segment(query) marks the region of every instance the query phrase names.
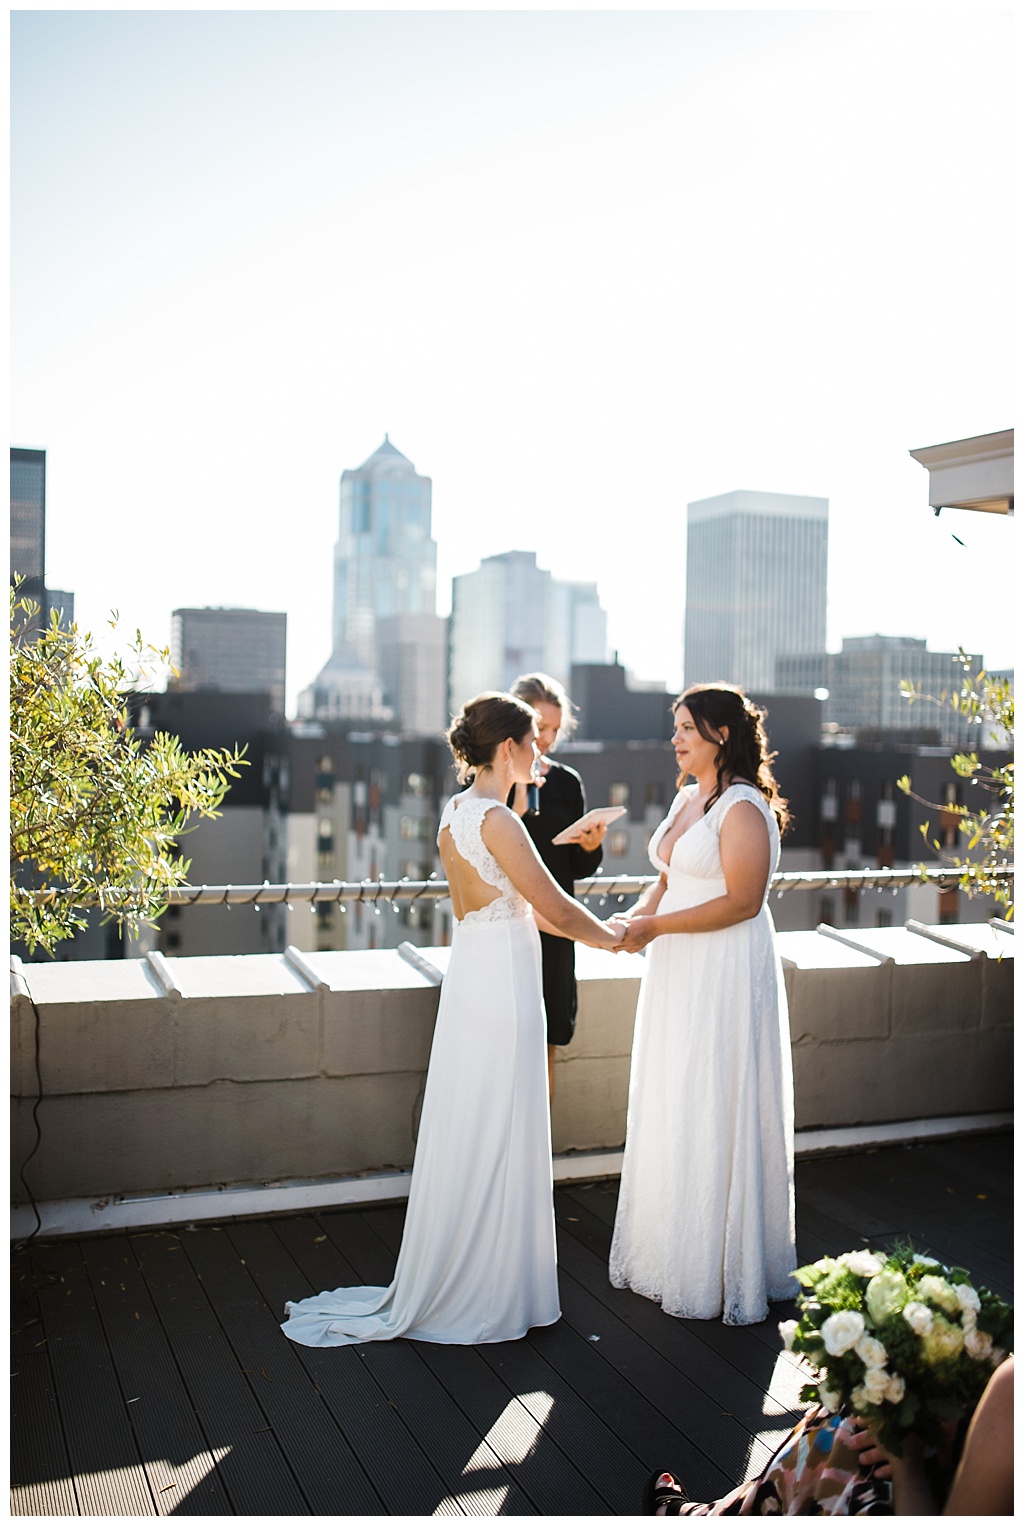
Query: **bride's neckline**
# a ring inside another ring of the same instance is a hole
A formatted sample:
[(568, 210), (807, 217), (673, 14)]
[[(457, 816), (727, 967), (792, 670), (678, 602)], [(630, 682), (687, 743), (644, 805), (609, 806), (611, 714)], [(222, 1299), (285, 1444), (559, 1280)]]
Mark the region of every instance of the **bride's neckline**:
[[(754, 789), (758, 788), (748, 780), (734, 777), (723, 788), (710, 807), (706, 806), (696, 818), (673, 838), (669, 850), (669, 857), (665, 858), (663, 852), (664, 841), (668, 833), (668, 827), (657, 845), (656, 857), (666, 868), (671, 867), (671, 858), (676, 846), (681, 839), (706, 821), (710, 811), (716, 808), (728, 790), (735, 786), (743, 786)], [(676, 814), (680, 816), (694, 797), (690, 795)], [(669, 826), (674, 825), (675, 818), (670, 816)], [(693, 787), (697, 790), (699, 799), (699, 786), (695, 783)]]

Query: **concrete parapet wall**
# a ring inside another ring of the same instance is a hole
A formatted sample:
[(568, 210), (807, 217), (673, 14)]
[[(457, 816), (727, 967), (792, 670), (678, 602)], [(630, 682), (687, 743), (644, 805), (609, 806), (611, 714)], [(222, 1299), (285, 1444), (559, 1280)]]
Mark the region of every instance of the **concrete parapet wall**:
[[(12, 1200), (28, 1201), (18, 1172), (36, 1143), (35, 1110), (41, 1141), (24, 1172), (37, 1200), (78, 1199), (347, 1176), (407, 1168), (412, 1161), (439, 986), (390, 951), (304, 955), (305, 966), (275, 955), (22, 966), (11, 997)], [(983, 925), (913, 932), (898, 928), (830, 936), (806, 931), (778, 937), (789, 998), (798, 1130), (1003, 1111), (1012, 1105), (1012, 936)], [(552, 1122), (554, 1152), (616, 1149), (624, 1140), (632, 1031), (644, 959), (579, 949), (580, 1008), (576, 1039), (558, 1055)], [(449, 950), (421, 950), (443, 973)], [(36, 1110), (36, 1037), (43, 1101)]]

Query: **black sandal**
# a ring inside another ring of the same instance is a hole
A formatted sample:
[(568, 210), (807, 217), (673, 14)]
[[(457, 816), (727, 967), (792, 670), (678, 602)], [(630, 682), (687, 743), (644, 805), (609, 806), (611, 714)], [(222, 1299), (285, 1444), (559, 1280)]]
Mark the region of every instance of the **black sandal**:
[[(645, 1485), (642, 1498), (642, 1514), (655, 1515), (660, 1507), (664, 1506), (666, 1515), (677, 1515), (681, 1513), (679, 1507), (691, 1501), (676, 1477), (665, 1468), (653, 1473)], [(671, 1485), (658, 1485), (663, 1478), (671, 1478)]]

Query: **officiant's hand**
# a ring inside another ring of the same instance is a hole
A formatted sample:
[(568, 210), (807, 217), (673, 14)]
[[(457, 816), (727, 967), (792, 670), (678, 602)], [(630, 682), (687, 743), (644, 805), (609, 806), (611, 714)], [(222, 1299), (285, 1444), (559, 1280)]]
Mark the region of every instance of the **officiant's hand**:
[(597, 822), (585, 831), (581, 831), (578, 836), (573, 839), (573, 843), (589, 853), (595, 851), (602, 845), (607, 829), (607, 822)]

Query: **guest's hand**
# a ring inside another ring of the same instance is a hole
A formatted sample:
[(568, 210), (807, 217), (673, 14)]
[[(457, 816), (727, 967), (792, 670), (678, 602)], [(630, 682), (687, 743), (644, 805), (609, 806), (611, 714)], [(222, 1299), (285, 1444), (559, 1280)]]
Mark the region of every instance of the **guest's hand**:
[[(874, 1433), (862, 1418), (856, 1417), (850, 1424), (847, 1439), (852, 1450), (858, 1454), (858, 1462), (865, 1467), (877, 1467), (876, 1476), (885, 1479), (892, 1478), (893, 1457), (879, 1443)], [(917, 1438), (908, 1437), (908, 1444)]]
[(896, 1457), (885, 1450), (862, 1418), (854, 1418), (848, 1438), (852, 1449), (858, 1453), (860, 1466), (875, 1467), (875, 1477), (892, 1481), (894, 1514), (929, 1516), (941, 1513), (934, 1496), (925, 1466), (924, 1443), (918, 1435), (910, 1433), (903, 1438), (901, 1457)]

